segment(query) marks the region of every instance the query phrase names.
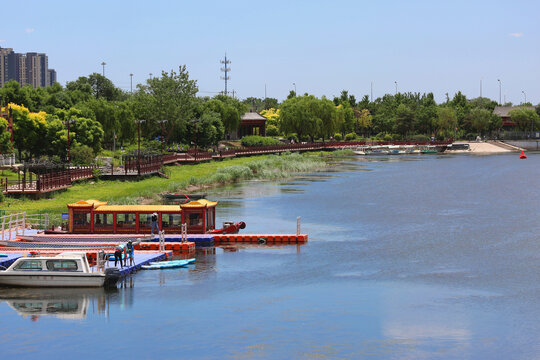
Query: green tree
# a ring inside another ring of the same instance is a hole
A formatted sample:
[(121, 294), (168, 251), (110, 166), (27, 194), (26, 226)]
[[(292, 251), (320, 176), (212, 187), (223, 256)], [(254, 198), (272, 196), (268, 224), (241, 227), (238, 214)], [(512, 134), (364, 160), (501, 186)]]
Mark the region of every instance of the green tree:
[(98, 73), (94, 73), (86, 77), (79, 77), (76, 81), (66, 83), (66, 88), (70, 91), (75, 92), (79, 95), (85, 94), (90, 95), (97, 99), (100, 98), (110, 101), (116, 101), (125, 98), (121, 90), (115, 87), (111, 80)]
[(488, 130), (489, 130), (492, 119), (492, 112), (488, 110), (481, 108), (476, 108), (471, 110), (470, 115), (472, 128), (481, 135)]
[(316, 115), (320, 120), (319, 130), (318, 135), (324, 139), (329, 138), (334, 134), (337, 129), (338, 124), (338, 120), (337, 111), (334, 103), (325, 97), (318, 101), (318, 106), (316, 110)]
[(437, 133), (440, 137), (447, 138), (453, 137), (456, 125), (456, 113), (454, 109), (447, 106), (443, 106), (438, 109), (437, 129)]
[(363, 109), (360, 111), (354, 113), (359, 115), (354, 117), (356, 117), (356, 125), (358, 130), (360, 130), (363, 136), (366, 137), (367, 130), (372, 127), (372, 118), (373, 118), (369, 110), (367, 109)]
[(317, 116), (317, 100), (314, 96), (311, 95), (307, 96), (294, 96), (284, 101), (280, 110), (280, 120), (281, 130), (286, 134), (296, 133), (300, 141), (306, 136), (313, 138), (318, 134), (320, 125), (322, 122)]
[(405, 137), (412, 129), (413, 124), (415, 119), (415, 113), (411, 108), (404, 104), (400, 104), (396, 111), (396, 128), (397, 132)]
[(185, 65), (179, 67), (178, 72), (171, 70), (170, 73), (163, 71), (160, 77), (155, 77), (147, 80), (146, 84), (139, 84), (133, 100), (133, 112), (137, 119), (145, 119), (148, 121), (143, 124), (143, 132), (147, 138), (155, 138), (160, 132), (160, 127), (157, 122), (159, 120), (168, 120), (166, 124), (166, 131), (174, 141), (180, 142), (188, 136), (187, 123), (194, 118), (195, 96), (198, 91), (197, 82), (189, 78), (189, 74)]
[(0, 152), (1, 154), (5, 154), (11, 152), (11, 140), (10, 142), (11, 137), (9, 132), (8, 129), (8, 122), (2, 117), (0, 117)]
[(518, 108), (510, 111), (510, 116), (512, 121), (515, 122), (520, 130), (525, 131), (534, 130), (539, 128), (540, 117), (534, 110), (526, 108)]

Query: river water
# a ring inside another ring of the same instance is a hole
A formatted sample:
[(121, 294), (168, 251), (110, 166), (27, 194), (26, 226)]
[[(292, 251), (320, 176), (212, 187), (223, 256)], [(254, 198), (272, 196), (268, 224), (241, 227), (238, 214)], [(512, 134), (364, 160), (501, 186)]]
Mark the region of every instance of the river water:
[(83, 358), (179, 359), (362, 359), (528, 359), (540, 357), (540, 154), (530, 154), (528, 160), (519, 160), (517, 154), (484, 156), (462, 155), (349, 157), (328, 170), (281, 182), (254, 181), (211, 191), (208, 198), (218, 201), (218, 224), (226, 220), (246, 221), (246, 232), (295, 233), (297, 216), (301, 217), (302, 231), (309, 234), (309, 243), (301, 246), (232, 246), (217, 249), (215, 255), (199, 255), (196, 264), (188, 269), (140, 272), (125, 281), (116, 291), (92, 290), (66, 290), (58, 293), (45, 290), (0, 289), (1, 358), (50, 358), (68, 354)]

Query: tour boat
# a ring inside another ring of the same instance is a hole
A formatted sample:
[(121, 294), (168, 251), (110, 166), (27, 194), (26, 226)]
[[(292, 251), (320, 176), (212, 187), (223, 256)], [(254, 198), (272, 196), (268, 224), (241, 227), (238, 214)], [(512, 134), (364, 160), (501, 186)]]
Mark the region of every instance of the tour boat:
[(32, 287), (91, 287), (114, 286), (120, 277), (119, 269), (115, 268), (109, 268), (102, 271), (95, 271), (90, 267), (85, 254), (81, 253), (68, 253), (64, 252), (54, 256), (23, 257), (18, 259), (7, 269), (0, 272), (0, 285)]

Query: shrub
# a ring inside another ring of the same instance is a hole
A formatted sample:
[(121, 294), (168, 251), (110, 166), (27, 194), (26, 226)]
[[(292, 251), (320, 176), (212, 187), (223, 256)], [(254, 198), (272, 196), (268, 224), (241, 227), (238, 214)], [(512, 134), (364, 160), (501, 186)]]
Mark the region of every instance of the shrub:
[(334, 140), (339, 141), (343, 140), (342, 139), (342, 137), (341, 133), (335, 133), (334, 136)]
[(357, 136), (356, 133), (349, 133), (345, 135), (345, 140), (347, 141), (351, 141), (355, 140)]
[(418, 142), (422, 142), (429, 141), (430, 139), (430, 137), (426, 135), (422, 134), (417, 134), (413, 136), (412, 135), (412, 140)]
[(402, 140), (403, 138), (404, 137), (400, 134), (392, 134), (392, 139), (395, 140)]
[(383, 140), (386, 141), (392, 141), (392, 136), (390, 134), (386, 134), (383, 136)]
[(93, 151), (89, 146), (85, 145), (78, 145), (71, 148), (71, 160), (74, 165), (91, 165), (94, 159), (94, 155)]
[(241, 139), (241, 142), (242, 146), (247, 147), (264, 146), (279, 145), (282, 143), (278, 140), (273, 138), (258, 136), (246, 136)]
[(299, 139), (296, 133), (292, 133), (287, 136), (287, 138), (289, 141), (294, 140), (295, 143), (298, 143), (299, 141)]
[(274, 125), (268, 125), (266, 128), (266, 135), (269, 136), (279, 136), (279, 132), (278, 128)]

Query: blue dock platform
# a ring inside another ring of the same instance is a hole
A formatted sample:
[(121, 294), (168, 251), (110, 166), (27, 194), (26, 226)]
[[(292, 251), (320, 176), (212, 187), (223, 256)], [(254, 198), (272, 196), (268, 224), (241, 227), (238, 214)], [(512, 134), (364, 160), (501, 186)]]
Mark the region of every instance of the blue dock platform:
[[(4, 254), (8, 256), (6, 257), (0, 257), (0, 266), (4, 268), (6, 268), (10, 266), (14, 261), (23, 256), (23, 253), (7, 252)], [(1, 250), (0, 252), (1, 254)]]
[[(116, 266), (119, 270), (122, 278), (139, 270), (144, 265), (157, 261), (165, 260), (168, 258), (172, 257), (172, 251), (158, 252), (160, 251), (135, 251), (134, 254), (135, 265), (129, 266), (129, 260), (127, 266), (122, 267), (117, 264)], [(107, 267), (114, 267), (114, 261), (108, 260)]]

